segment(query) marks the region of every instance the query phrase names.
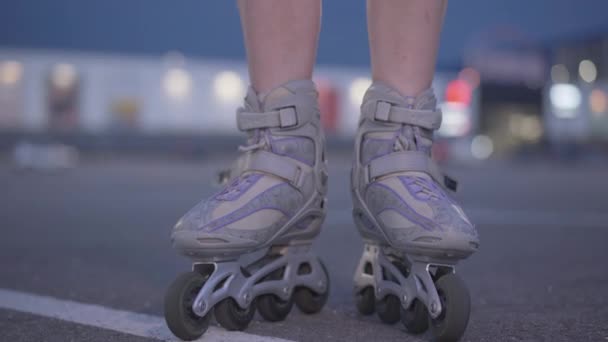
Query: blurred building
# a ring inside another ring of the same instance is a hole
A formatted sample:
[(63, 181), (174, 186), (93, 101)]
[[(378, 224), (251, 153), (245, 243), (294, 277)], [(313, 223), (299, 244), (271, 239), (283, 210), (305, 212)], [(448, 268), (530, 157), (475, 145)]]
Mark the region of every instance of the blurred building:
[[(113, 0), (86, 2), (76, 0), (38, 1), (27, 0), (9, 3), (0, 14), (0, 129), (6, 131), (35, 132), (47, 134), (102, 136), (110, 134), (125, 136), (154, 136), (172, 134), (176, 137), (235, 134), (234, 108), (239, 105), (247, 84), (241, 31), (236, 5), (230, 1), (204, 2), (193, 0), (174, 2), (125, 1)], [(437, 152), (438, 157), (486, 159), (491, 156), (508, 156), (584, 144), (602, 145), (606, 139), (605, 102), (606, 34), (589, 35), (589, 32), (608, 32), (606, 17), (608, 2), (601, 0), (504, 1), (499, 4), (482, 0), (472, 0), (465, 5), (450, 3), (445, 21), (438, 58), (439, 73), (434, 81), (444, 114)], [(319, 68), (316, 75), (326, 131), (338, 136), (350, 136), (356, 127), (360, 97), (369, 83), (369, 58), (365, 19), (365, 4), (326, 0), (323, 5), (323, 30), (319, 42), (318, 60), (321, 65), (334, 65)], [(189, 58), (173, 53), (159, 57), (171, 50), (181, 51)], [(569, 40), (562, 37), (584, 37)]]
[(492, 144), (495, 154), (500, 155), (510, 155), (538, 144), (543, 136), (542, 113), (542, 89), (546, 78), (547, 58), (545, 49), (534, 39), (524, 32), (511, 27), (501, 27), (478, 34), (471, 39), (463, 59), (465, 67), (462, 72), (467, 72), (480, 81), (480, 117), (478, 134)]
[[(234, 111), (242, 102), (248, 84), (246, 63), (186, 58), (178, 53), (168, 53), (162, 58), (147, 56), (130, 56), (60, 51), (3, 49), (0, 55), (0, 131), (46, 134), (86, 134), (90, 135), (111, 134), (146, 135), (207, 135), (212, 136), (237, 134)], [(359, 107), (364, 94), (371, 83), (367, 69), (332, 67), (321, 67), (316, 70), (315, 80), (319, 87), (323, 123), (329, 135), (352, 136), (356, 129), (359, 116)], [(438, 133), (439, 137), (455, 142), (448, 147), (463, 158), (471, 158), (469, 144), (471, 135), (477, 130), (479, 96), (477, 90), (479, 80), (470, 79), (466, 73), (439, 72), (433, 82), (444, 113), (443, 125)]]
[(599, 34), (580, 39), (558, 41), (553, 43), (550, 52), (551, 65), (547, 85), (544, 90), (544, 105), (545, 123), (547, 130), (547, 138), (555, 152), (575, 154), (583, 144), (604, 148), (608, 145), (608, 34)]

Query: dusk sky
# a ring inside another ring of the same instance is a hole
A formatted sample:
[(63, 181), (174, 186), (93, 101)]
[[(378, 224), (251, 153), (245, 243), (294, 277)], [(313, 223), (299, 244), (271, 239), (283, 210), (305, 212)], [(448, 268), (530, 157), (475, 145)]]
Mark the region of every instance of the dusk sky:
[[(150, 54), (159, 55), (170, 50), (178, 50), (189, 56), (215, 58), (243, 59), (244, 55), (236, 1), (166, 0), (106, 0), (102, 1), (60, 0), (46, 1), (34, 0), (2, 1), (0, 16), (0, 47), (15, 47), (65, 49), (134, 54)], [(512, 0), (508, 1), (460, 0), (449, 4), (438, 64), (443, 67), (459, 64), (465, 46), (478, 43), (481, 37), (497, 30), (517, 32), (532, 44), (542, 45), (562, 39), (577, 39), (608, 32), (608, 0)], [(363, 66), (368, 64), (364, 1), (348, 1), (326, 0), (323, 5), (323, 23), (318, 60), (320, 64)]]

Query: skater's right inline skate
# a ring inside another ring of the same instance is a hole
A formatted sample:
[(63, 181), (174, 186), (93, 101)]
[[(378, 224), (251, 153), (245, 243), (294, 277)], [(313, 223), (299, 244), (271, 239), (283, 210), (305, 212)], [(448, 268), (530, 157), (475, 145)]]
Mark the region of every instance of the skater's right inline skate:
[[(227, 184), (219, 193), (202, 201), (182, 217), (172, 231), (171, 238), (174, 247), (182, 254), (193, 260), (192, 271), (181, 274), (169, 288), (165, 300), (165, 318), (168, 326), (175, 335), (184, 340), (193, 340), (204, 334), (213, 315), (221, 326), (229, 330), (243, 330), (250, 324), (256, 310), (268, 321), (280, 321), (286, 318), (294, 304), (303, 312), (310, 314), (320, 311), (326, 302), (329, 290), (329, 276), (323, 264), (310, 248), (313, 240), (319, 233), (326, 213), (327, 170), (316, 90), (311, 80), (289, 81), (264, 95), (259, 95), (250, 87), (243, 107), (237, 113), (238, 128), (248, 134), (247, 145), (239, 147), (242, 153), (229, 175)], [(247, 256), (256, 257), (258, 250), (264, 254), (254, 260), (247, 260)]]
[(361, 109), (361, 117), (355, 145), (355, 157), (351, 178), (354, 221), (365, 242), (363, 253), (354, 277), (356, 302), (359, 312), (367, 316), (375, 311), (383, 322), (393, 324), (401, 320), (410, 333), (421, 334), (430, 328), (439, 341), (455, 341), (461, 338), (468, 323), (470, 308), (470, 297), (466, 286), (455, 273), (455, 264), (475, 252), (479, 246), (478, 233), (458, 204), (448, 195), (447, 190), (456, 190), (456, 181), (442, 174), (431, 157), (433, 133), (441, 125), (441, 113), (436, 107), (436, 100), (431, 88), (416, 97), (404, 97), (385, 83), (375, 82), (366, 92)]

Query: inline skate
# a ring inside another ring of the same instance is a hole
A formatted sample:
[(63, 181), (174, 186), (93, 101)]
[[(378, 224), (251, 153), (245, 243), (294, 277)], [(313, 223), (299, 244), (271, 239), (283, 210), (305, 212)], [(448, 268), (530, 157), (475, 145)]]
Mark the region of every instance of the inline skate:
[[(182, 254), (193, 260), (192, 271), (180, 275), (168, 289), (165, 299), (165, 319), (170, 330), (182, 340), (194, 340), (205, 333), (213, 313), (217, 322), (227, 330), (244, 330), (251, 321), (256, 310), (268, 321), (280, 321), (286, 318), (294, 304), (304, 313), (312, 314), (320, 311), (326, 302), (329, 289), (329, 277), (324, 265), (310, 249), (312, 241), (319, 233), (326, 211), (327, 171), (325, 156), (325, 141), (321, 130), (316, 91), (312, 80), (289, 81), (262, 97), (250, 88), (243, 107), (237, 111), (238, 129), (247, 133), (247, 144), (239, 148), (242, 152), (230, 173), (228, 183), (219, 193), (200, 203), (182, 217), (171, 232), (172, 245)], [(244, 262), (242, 257), (261, 250), (264, 255), (251, 262)]]
[(441, 125), (441, 112), (437, 109), (435, 97), (431, 88), (416, 97), (404, 97), (385, 83), (375, 82), (368, 90), (364, 97), (355, 145), (355, 157), (351, 177), (354, 221), (364, 241), (364, 250), (354, 277), (356, 306), (361, 314), (368, 315), (375, 311), (383, 322), (393, 324), (401, 320), (409, 332), (419, 334), (430, 328), (439, 341), (456, 341), (463, 335), (469, 319), (470, 299), (468, 289), (455, 272), (456, 261), (466, 258), (478, 249), (479, 241), (477, 232), (458, 204), (447, 194), (446, 190), (456, 190), (456, 181), (442, 174), (431, 157), (433, 134)]

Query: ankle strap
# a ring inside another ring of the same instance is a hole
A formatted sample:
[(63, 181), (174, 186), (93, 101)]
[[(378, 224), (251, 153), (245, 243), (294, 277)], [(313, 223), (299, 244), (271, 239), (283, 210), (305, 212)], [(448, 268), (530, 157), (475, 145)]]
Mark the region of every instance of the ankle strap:
[(237, 112), (237, 126), (240, 131), (246, 131), (254, 129), (267, 128), (283, 128), (296, 127), (303, 122), (296, 111), (295, 107), (286, 107), (277, 110), (266, 112), (250, 112), (240, 108)]
[(364, 177), (367, 183), (371, 183), (376, 179), (393, 173), (414, 171), (428, 174), (438, 183), (445, 188), (452, 191), (457, 191), (457, 181), (441, 172), (439, 167), (428, 154), (417, 151), (403, 151), (393, 153), (374, 159), (363, 169)]
[(240, 162), (240, 166), (243, 171), (257, 171), (262, 172), (276, 176), (286, 180), (293, 186), (298, 189), (302, 189), (306, 182), (311, 183), (312, 181), (312, 168), (303, 165), (292, 160), (267, 151), (257, 151), (255, 152), (245, 154)]
[(374, 121), (381, 122), (404, 124), (420, 127), (431, 130), (436, 130), (441, 126), (442, 116), (441, 110), (422, 110), (403, 107), (398, 106), (389, 102), (377, 100), (368, 100), (362, 106), (361, 111), (364, 118)]

